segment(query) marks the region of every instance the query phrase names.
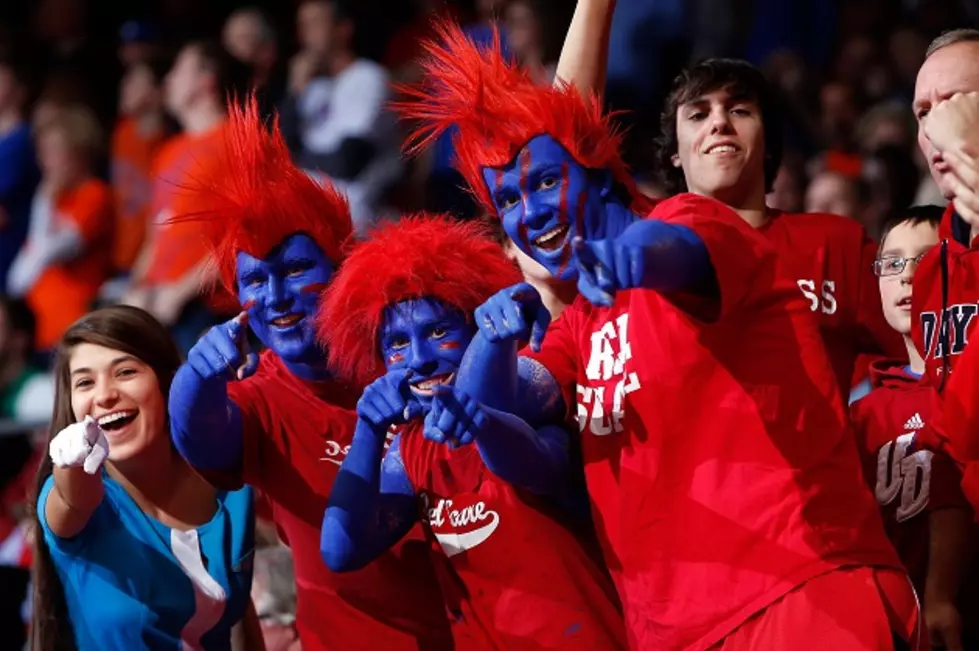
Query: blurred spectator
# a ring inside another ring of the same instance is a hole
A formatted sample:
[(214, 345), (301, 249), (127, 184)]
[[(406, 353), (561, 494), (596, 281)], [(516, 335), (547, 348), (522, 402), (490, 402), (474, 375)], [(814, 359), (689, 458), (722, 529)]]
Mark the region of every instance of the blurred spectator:
[(783, 157), (782, 164), (773, 184), (773, 188), (767, 202), (767, 206), (789, 213), (799, 213), (804, 212), (806, 185), (805, 169), (799, 156), (788, 153)]
[(897, 101), (888, 101), (874, 106), (861, 117), (856, 127), (857, 139), (860, 151), (866, 154), (876, 151), (885, 146), (902, 147), (910, 152), (915, 143), (915, 128), (913, 116), (908, 105)]
[(924, 61), (928, 40), (922, 33), (913, 27), (907, 26), (895, 30), (891, 35), (889, 42), (889, 51), (890, 59), (895, 69), (896, 79), (901, 100), (909, 104), (913, 97), (913, 91), (917, 73)]
[(385, 194), (398, 180), (402, 171), (400, 144), (394, 116), (385, 107), (389, 97), (387, 72), (376, 63), (358, 57), (352, 48), (355, 26), (351, 9), (345, 0), (302, 0), (297, 16), (300, 50), (290, 63), (289, 94), (282, 111), (282, 128), (300, 166), (323, 174), (348, 195), (355, 227), (360, 233), (369, 228), (380, 211)]
[(35, 129), (40, 125), (48, 121), (61, 110), (67, 107), (80, 105), (89, 106), (89, 93), (85, 87), (83, 79), (76, 78), (62, 74), (49, 74), (45, 80), (44, 84), (32, 109), (31, 122)]
[(509, 48), (518, 63), (529, 72), (538, 83), (548, 84), (553, 81), (557, 62), (560, 52), (560, 42), (555, 42), (554, 35), (564, 35), (558, 30), (546, 30), (545, 26), (553, 26), (561, 21), (555, 20), (541, 0), (512, 0), (506, 5), (503, 27)]
[(279, 47), (277, 34), (271, 22), (265, 13), (257, 7), (247, 7), (233, 12), (227, 19), (223, 27), (222, 40), (224, 46), (231, 55), (252, 68), (254, 76), (252, 80), (252, 85), (256, 93), (261, 111), (265, 115), (271, 115), (285, 98), (286, 92), (286, 77), (279, 68)]
[(135, 262), (145, 237), (152, 193), (152, 163), (160, 148), (170, 134), (163, 99), (163, 81), (169, 68), (169, 61), (158, 57), (135, 60), (128, 68), (121, 82), (119, 116), (112, 136), (110, 178), (115, 200), (115, 221), (112, 262), (115, 273), (127, 274)]
[(35, 138), (42, 178), (33, 199), (27, 240), (13, 263), (8, 276), (8, 292), (15, 297), (25, 296), (37, 318), (36, 346), (42, 351), (50, 351), (70, 324), (89, 311), (101, 285), (108, 275), (111, 255), (112, 199), (109, 186), (95, 177), (93, 171), (94, 160), (103, 146), (103, 133), (93, 114), (85, 107), (75, 106), (61, 109), (36, 127)]
[(164, 95), (167, 108), (183, 129), (183, 133), (173, 138), (161, 148), (154, 162), (154, 183), (150, 208), (150, 222), (144, 243), (131, 270), (129, 285), (122, 299), (125, 303), (146, 309), (165, 325), (174, 326), (174, 337), (182, 351), (187, 352), (204, 329), (213, 323), (214, 317), (207, 305), (198, 298), (207, 265), (205, 244), (199, 234), (200, 224), (192, 222), (169, 223), (170, 216), (196, 212), (201, 207), (188, 204), (188, 189), (199, 176), (198, 171), (224, 152), (223, 135), (226, 122), (225, 101), (229, 94), (245, 95), (251, 79), (250, 69), (230, 55), (220, 44), (212, 41), (193, 41), (182, 48), (165, 80)]
[(301, 647), (295, 627), (296, 594), (292, 552), (288, 547), (280, 544), (270, 544), (257, 541), (252, 592), (252, 598), (258, 616), (260, 620), (267, 651), (299, 651)]
[(25, 641), (27, 619), (28, 589), (32, 559), (27, 518), (30, 481), (43, 453), (43, 446), (34, 446), (32, 429), (42, 429), (52, 413), (54, 398), (54, 380), (31, 363), (34, 349), (35, 319), (25, 301), (0, 297), (0, 540), (0, 628), (4, 640), (0, 648), (18, 649)]
[(25, 118), (25, 109), (29, 99), (27, 73), (22, 63), (8, 57), (0, 59), (0, 289), (6, 286), (8, 270), (27, 235), (31, 201), (38, 178), (30, 127)]
[(885, 219), (911, 206), (914, 202), (920, 173), (907, 146), (885, 145), (874, 152), (864, 160), (862, 179), (865, 196), (859, 217), (871, 238), (878, 239)]
[(805, 212), (824, 213), (829, 213), (856, 218), (859, 214), (859, 190), (858, 183), (853, 179), (834, 171), (826, 170), (815, 175), (809, 185), (805, 195)]
[(116, 106), (117, 81), (119, 77), (119, 63), (114, 43), (110, 40), (93, 38), (90, 29), (91, 9), (90, 0), (40, 0), (35, 4), (34, 23), (36, 34), (44, 47), (46, 68), (49, 75), (73, 79), (86, 91), (85, 102), (93, 108), (104, 129), (111, 126)]
[(138, 62), (144, 61), (161, 56), (161, 49), (159, 29), (151, 22), (146, 20), (129, 20), (120, 27), (119, 34), (120, 45), (118, 52), (118, 57), (124, 69), (128, 70)]
[(32, 425), (43, 424), (50, 418), (54, 399), (54, 385), (50, 376), (34, 364), (34, 342), (36, 335), (36, 318), (25, 300), (0, 297), (0, 421), (15, 421)]

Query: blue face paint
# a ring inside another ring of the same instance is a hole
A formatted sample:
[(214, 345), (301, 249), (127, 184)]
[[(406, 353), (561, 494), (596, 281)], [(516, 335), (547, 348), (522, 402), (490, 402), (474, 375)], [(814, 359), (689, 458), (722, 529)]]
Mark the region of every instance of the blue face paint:
[(385, 309), (380, 336), (380, 348), (387, 370), (412, 369), (411, 390), (427, 413), (432, 400), (432, 383), (451, 383), (467, 348), (475, 332), (475, 327), (466, 320), (465, 316), (434, 299), (420, 299), (400, 302)]
[(242, 304), (247, 306), (250, 326), (260, 341), (293, 368), (302, 365), (322, 368), (324, 356), (315, 336), (314, 319), (322, 290), (334, 273), (334, 266), (315, 242), (305, 234), (297, 233), (285, 239), (262, 260), (243, 252), (237, 253), (237, 276), (239, 299)]
[(530, 140), (511, 163), (501, 168), (483, 168), (483, 177), (502, 222), (503, 228), (518, 247), (541, 264), (555, 277), (562, 280), (574, 279), (578, 272), (572, 261), (572, 240), (576, 235), (588, 240), (615, 238), (635, 219), (628, 211), (607, 211), (607, 204), (614, 200), (610, 172), (589, 170), (582, 166), (552, 136), (542, 135)]

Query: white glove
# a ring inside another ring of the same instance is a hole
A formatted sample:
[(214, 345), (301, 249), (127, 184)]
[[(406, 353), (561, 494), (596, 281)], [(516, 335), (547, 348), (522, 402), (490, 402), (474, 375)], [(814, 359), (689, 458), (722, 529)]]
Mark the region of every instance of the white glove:
[(49, 455), (54, 465), (60, 468), (75, 467), (82, 466), (86, 473), (93, 474), (97, 472), (109, 455), (109, 446), (104, 433), (92, 417), (88, 414), (83, 421), (74, 423), (61, 430), (52, 440), (49, 447)]

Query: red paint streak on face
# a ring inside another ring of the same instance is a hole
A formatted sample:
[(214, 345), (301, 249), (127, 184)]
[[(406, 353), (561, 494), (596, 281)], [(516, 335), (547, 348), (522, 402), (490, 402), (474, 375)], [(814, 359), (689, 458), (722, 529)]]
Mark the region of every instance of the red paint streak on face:
[[(568, 200), (568, 195), (570, 183), (569, 168), (567, 161), (562, 164), (561, 175), (561, 187), (560, 198), (559, 219), (558, 223), (562, 225), (570, 225), (570, 220)], [(562, 250), (557, 273), (558, 278), (562, 275), (570, 264), (572, 259), (571, 237), (568, 237)], [(580, 225), (578, 230), (570, 235), (580, 235)], [(579, 213), (581, 204), (579, 199)], [(580, 196), (585, 196), (584, 191)]]
[(459, 342), (453, 341), (447, 341), (440, 343), (439, 348), (445, 350), (453, 350), (458, 349), (462, 346)]
[(398, 363), (404, 361), (404, 355), (401, 353), (394, 353), (388, 357), (389, 364)]
[(249, 311), (256, 306), (257, 302), (255, 299), (248, 299), (242, 306), (242, 311)]
[(495, 176), (495, 189), (499, 190), (503, 186), (504, 173), (502, 169), (497, 169)]
[(526, 199), (528, 195), (529, 173), (532, 160), (529, 148), (524, 148), (519, 155), (520, 175), (520, 187), (521, 201), (525, 202), (525, 211), (518, 227), (518, 236), (524, 250), (530, 250), (530, 244), (527, 224), (526, 220), (528, 216), (526, 213)]
[(301, 294), (316, 293), (320, 293), (326, 289), (328, 283), (318, 282), (316, 283), (311, 283), (301, 288), (300, 291)]

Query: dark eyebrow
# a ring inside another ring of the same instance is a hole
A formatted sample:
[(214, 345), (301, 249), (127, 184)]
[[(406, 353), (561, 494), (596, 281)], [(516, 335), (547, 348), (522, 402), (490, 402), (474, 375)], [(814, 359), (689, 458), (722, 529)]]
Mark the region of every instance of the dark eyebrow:
[[(141, 362), (136, 358), (129, 355), (126, 355), (113, 359), (109, 366), (113, 367), (126, 362)], [(92, 372), (91, 368), (83, 367), (70, 372), (72, 376)]]

